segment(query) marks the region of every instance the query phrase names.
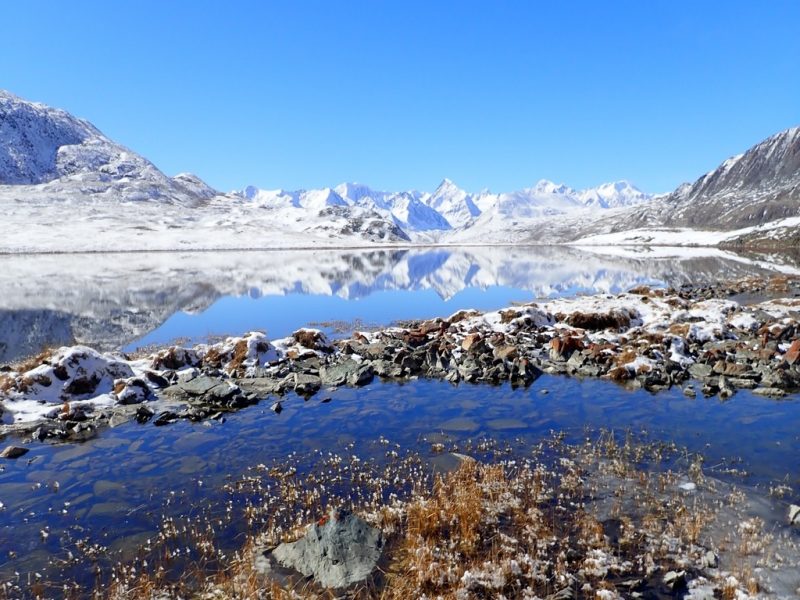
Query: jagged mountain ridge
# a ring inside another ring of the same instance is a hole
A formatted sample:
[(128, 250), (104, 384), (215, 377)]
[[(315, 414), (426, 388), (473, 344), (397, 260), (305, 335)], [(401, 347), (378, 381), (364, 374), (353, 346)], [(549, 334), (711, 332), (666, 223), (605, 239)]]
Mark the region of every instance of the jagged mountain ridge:
[(724, 231), (730, 231), (759, 226), (800, 216), (800, 127), (794, 127), (778, 133), (757, 144), (741, 154), (729, 158), (694, 182), (681, 185), (675, 191), (644, 206), (635, 208), (625, 215), (624, 222), (611, 223), (608, 231), (624, 231), (628, 229), (650, 227), (678, 227)]
[(62, 111), (0, 91), (0, 210), (7, 216), (0, 251), (13, 252), (35, 251), (223, 249), (357, 245), (363, 243), (559, 243), (583, 241), (606, 244), (724, 244), (781, 247), (800, 240), (800, 128), (792, 128), (768, 138), (741, 155), (730, 158), (717, 169), (667, 195), (653, 198), (623, 180), (580, 191), (544, 180), (527, 189), (508, 193), (469, 193), (447, 179), (432, 192), (381, 192), (359, 184), (343, 184), (335, 188), (295, 192), (248, 190), (222, 195), (194, 175), (184, 174), (168, 177), (148, 160), (107, 138), (93, 124)]
[[(265, 190), (250, 186), (234, 194), (268, 208), (277, 209), (289, 207), (317, 210), (321, 202), (330, 205), (358, 207), (374, 211), (391, 220), (407, 233), (429, 232), (468, 231), (473, 225), (497, 219), (508, 221), (554, 216), (581, 210), (600, 210), (631, 206), (649, 201), (652, 197), (626, 181), (614, 182), (580, 191), (542, 179), (532, 187), (518, 191), (498, 194), (486, 191), (472, 195), (447, 178), (432, 192), (407, 191), (397, 192), (376, 191), (361, 183), (343, 183), (334, 188), (295, 191)], [(446, 239), (443, 234), (438, 239)]]

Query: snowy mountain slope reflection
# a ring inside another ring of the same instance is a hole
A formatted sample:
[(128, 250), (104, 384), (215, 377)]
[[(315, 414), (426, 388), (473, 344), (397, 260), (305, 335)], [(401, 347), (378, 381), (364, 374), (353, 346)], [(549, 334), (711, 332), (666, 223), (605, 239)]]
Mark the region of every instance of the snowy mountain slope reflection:
[(411, 249), (36, 255), (2, 255), (0, 263), (0, 362), (12, 361), (31, 354), (44, 347), (76, 342), (102, 349), (124, 348), (129, 351), (142, 345), (263, 329), (276, 338), (309, 323), (358, 320), (366, 324), (384, 324), (403, 319), (446, 315), (462, 308), (490, 309), (539, 297), (568, 296), (583, 293), (617, 293), (639, 284), (666, 285), (726, 279), (764, 273), (774, 268), (769, 264), (713, 249), (660, 249), (653, 253), (616, 253), (610, 256), (573, 247), (488, 247)]

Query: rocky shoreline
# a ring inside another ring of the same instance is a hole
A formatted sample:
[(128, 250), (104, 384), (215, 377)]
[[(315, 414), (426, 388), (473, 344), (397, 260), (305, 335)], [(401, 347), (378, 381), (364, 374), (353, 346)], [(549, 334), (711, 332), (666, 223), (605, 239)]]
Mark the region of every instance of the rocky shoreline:
[(376, 378), (400, 381), (422, 377), (442, 379), (451, 382), (528, 387), (543, 373), (611, 380), (629, 388), (640, 388), (653, 393), (679, 385), (687, 396), (706, 395), (727, 399), (742, 388), (773, 399), (800, 390), (800, 280), (782, 276), (769, 279), (747, 279), (710, 286), (684, 286), (678, 289), (635, 288), (618, 295), (595, 295), (522, 304), (491, 312), (460, 311), (448, 317), (406, 323), (372, 332), (356, 332), (351, 338), (331, 341), (319, 330), (302, 329), (282, 340), (269, 340), (265, 333), (254, 332), (219, 343), (188, 348), (173, 346), (142, 357), (103, 354), (82, 346), (59, 348), (15, 367), (0, 367), (0, 395), (4, 421), (0, 432), (28, 435), (39, 440), (81, 441), (95, 435), (99, 427), (133, 421), (163, 425), (182, 419), (224, 418), (224, 414), (269, 398), (273, 410), (280, 413), (284, 396), (292, 392), (306, 399), (337, 386), (366, 386)]

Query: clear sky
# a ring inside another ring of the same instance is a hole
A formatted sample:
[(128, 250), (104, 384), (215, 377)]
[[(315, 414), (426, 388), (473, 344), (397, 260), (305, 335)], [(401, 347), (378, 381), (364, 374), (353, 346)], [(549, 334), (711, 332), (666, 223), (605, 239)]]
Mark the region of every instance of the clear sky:
[(777, 131), (800, 124), (800, 1), (673, 1), (639, 0), (607, 2), (321, 0), (276, 2), (144, 0), (126, 2), (7, 0), (0, 11), (0, 86), (25, 98), (45, 102), (89, 119), (112, 138), (144, 155), (169, 174), (191, 170), (222, 191), (254, 185), (290, 189), (331, 186), (344, 181), (359, 181), (381, 189), (432, 189), (446, 176), (468, 190), (507, 191), (529, 186), (542, 177), (581, 188), (624, 177), (651, 192), (668, 191)]

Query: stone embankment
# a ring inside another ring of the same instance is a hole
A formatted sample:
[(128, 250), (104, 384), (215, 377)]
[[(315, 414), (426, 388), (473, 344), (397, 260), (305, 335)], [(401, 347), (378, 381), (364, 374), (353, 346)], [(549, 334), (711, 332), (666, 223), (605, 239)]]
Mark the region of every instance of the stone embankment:
[(306, 398), (336, 386), (365, 386), (375, 379), (404, 380), (417, 377), (438, 378), (457, 384), (464, 382), (527, 387), (543, 373), (607, 379), (629, 387), (657, 392), (678, 384), (689, 397), (699, 394), (727, 399), (742, 388), (773, 398), (800, 390), (800, 281), (783, 278), (745, 280), (709, 287), (687, 287), (667, 290), (639, 287), (618, 295), (597, 295), (530, 303), (491, 312), (461, 311), (448, 317), (408, 323), (331, 342), (320, 331), (302, 328), (286, 339), (270, 341), (265, 334), (255, 332), (217, 344), (185, 348), (174, 346), (139, 359), (102, 354), (85, 347), (66, 347), (39, 357), (26, 365), (0, 371), (0, 399), (7, 414), (5, 428), (30, 431), (35, 438), (86, 439), (102, 424), (113, 425), (131, 419), (163, 425), (182, 418), (197, 420), (215, 418), (270, 397), (274, 411), (281, 412), (281, 398), (291, 391)]

